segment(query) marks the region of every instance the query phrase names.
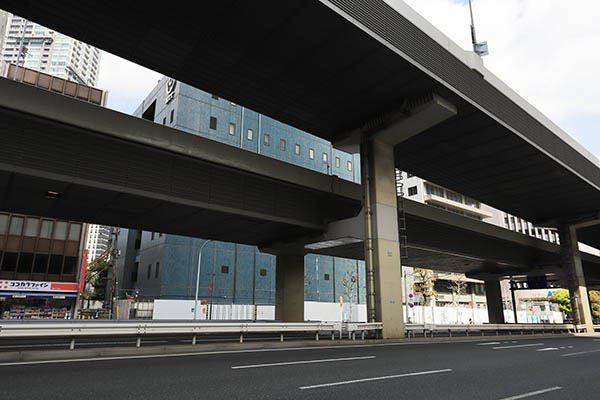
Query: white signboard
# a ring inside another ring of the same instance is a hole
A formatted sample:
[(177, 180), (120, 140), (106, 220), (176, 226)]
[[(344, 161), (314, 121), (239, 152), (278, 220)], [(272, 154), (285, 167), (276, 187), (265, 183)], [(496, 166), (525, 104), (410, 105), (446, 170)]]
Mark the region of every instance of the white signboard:
[(78, 284), (74, 282), (59, 282), (37, 281), (9, 280), (0, 280), (0, 290), (16, 291), (55, 292), (77, 292), (78, 288)]

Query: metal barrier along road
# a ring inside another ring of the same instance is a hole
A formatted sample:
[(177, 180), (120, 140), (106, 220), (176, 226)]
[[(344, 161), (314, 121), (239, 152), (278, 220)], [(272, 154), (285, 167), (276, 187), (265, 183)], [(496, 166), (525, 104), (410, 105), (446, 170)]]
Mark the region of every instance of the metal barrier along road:
[(354, 339), (356, 332), (361, 332), (363, 340), (366, 332), (380, 330), (383, 324), (365, 324), (361, 323), (349, 324), (342, 324), (338, 322), (291, 323), (249, 322), (154, 322), (148, 321), (126, 322), (96, 322), (36, 322), (10, 323), (0, 324), (0, 339), (32, 339), (55, 338), (69, 338), (71, 350), (75, 347), (76, 338), (88, 337), (136, 337), (136, 347), (141, 346), (142, 337), (162, 335), (186, 335), (192, 337), (192, 344), (196, 344), (197, 335), (214, 334), (228, 334), (239, 335), (240, 344), (244, 339), (244, 334), (252, 334), (279, 333), (280, 340), (284, 341), (284, 334), (314, 334), (315, 339), (319, 341), (319, 333), (330, 333), (332, 341), (336, 332), (340, 332), (340, 339), (343, 331), (347, 331)]
[(470, 325), (453, 325), (431, 324), (406, 324), (406, 334), (408, 338), (415, 337), (416, 333), (424, 336), (423, 337), (438, 335), (443, 335), (451, 337), (455, 334), (468, 336), (473, 335), (490, 335), (509, 334), (507, 335), (518, 334), (555, 333), (576, 333), (581, 330), (576, 326), (572, 324), (492, 324)]

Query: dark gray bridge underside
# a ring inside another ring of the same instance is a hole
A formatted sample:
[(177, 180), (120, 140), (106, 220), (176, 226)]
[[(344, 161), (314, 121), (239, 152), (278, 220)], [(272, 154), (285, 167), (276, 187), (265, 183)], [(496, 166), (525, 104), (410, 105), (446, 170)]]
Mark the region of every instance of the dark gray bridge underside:
[(481, 68), (473, 69), (460, 60), (455, 51), (441, 45), (425, 33), (427, 27), (399, 14), (381, 0), (276, 0), (255, 2), (235, 1), (202, 2), (202, 12), (197, 12), (195, 3), (171, 2), (166, 10), (167, 16), (142, 2), (105, 2), (5, 0), (2, 7), (10, 11), (197, 87), (235, 101), (272, 117), (333, 141), (350, 130), (362, 127), (390, 111), (400, 109), (406, 99), (433, 91), (457, 106), (458, 115), (397, 146), (397, 167), (537, 223), (553, 223), (557, 220), (597, 213), (600, 206), (600, 171), (598, 161), (570, 142), (561, 131), (535, 112), (522, 108), (507, 89), (498, 89), (493, 77)]

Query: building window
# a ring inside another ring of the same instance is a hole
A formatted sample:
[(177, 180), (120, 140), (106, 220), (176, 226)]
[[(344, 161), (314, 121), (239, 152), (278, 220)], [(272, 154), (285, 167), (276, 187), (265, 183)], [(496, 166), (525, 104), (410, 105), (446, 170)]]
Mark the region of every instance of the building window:
[(170, 123), (173, 123), (174, 119), (174, 110), (171, 110), (170, 115)]
[(156, 263), (155, 274), (155, 278), (159, 278), (160, 270), (160, 262), (158, 262)]
[(315, 156), (315, 152), (314, 149), (310, 148), (309, 151), (309, 158), (312, 160), (314, 160)]
[(229, 126), (229, 134), (233, 136), (235, 135), (236, 127), (237, 126), (233, 123), (230, 123)]
[(151, 232), (151, 240), (154, 240), (155, 234), (154, 232)]
[(270, 146), (270, 135), (268, 134), (264, 134), (263, 136), (263, 140), (264, 146)]
[(416, 195), (418, 192), (417, 186), (413, 186), (408, 188), (408, 195), (411, 196)]
[(281, 151), (285, 151), (286, 149), (286, 141), (284, 139), (280, 139), (280, 149)]
[(209, 125), (210, 129), (215, 130), (217, 129), (217, 118), (211, 116), (210, 119), (210, 123)]
[(249, 141), (253, 141), (253, 129), (247, 129), (247, 138)]
[(211, 97), (212, 97), (212, 99), (218, 100), (219, 98), (219, 97), (213, 94)]
[(150, 280), (151, 276), (152, 265), (150, 264), (148, 264), (147, 275), (147, 280)]
[(446, 198), (453, 201), (461, 203), (463, 202), (462, 200), (462, 196), (459, 194), (455, 192), (448, 190), (446, 190)]
[(440, 197), (444, 197), (444, 190), (436, 186), (430, 184), (426, 184), (426, 190), (427, 194), (434, 195)]
[(322, 155), (322, 159), (323, 163), (326, 163), (327, 165), (328, 161), (328, 155), (327, 153), (323, 153)]
[(166, 125), (166, 117), (164, 117), (163, 120), (163, 125)]
[(265, 268), (261, 268), (260, 271), (260, 276), (264, 276), (263, 277), (267, 275), (267, 270)]
[(294, 150), (296, 155), (300, 155), (301, 149), (300, 145), (299, 144), (295, 144), (295, 148)]
[(352, 171), (353, 167), (352, 161), (348, 161), (347, 164), (348, 171)]
[(330, 281), (330, 275), (328, 274), (324, 274), (324, 280), (328, 281), (329, 279)]
[(224, 274), (228, 274), (229, 272), (229, 266), (223, 265), (221, 267), (221, 273)]
[(335, 157), (335, 166), (336, 168), (340, 168), (341, 164), (341, 161), (339, 157)]

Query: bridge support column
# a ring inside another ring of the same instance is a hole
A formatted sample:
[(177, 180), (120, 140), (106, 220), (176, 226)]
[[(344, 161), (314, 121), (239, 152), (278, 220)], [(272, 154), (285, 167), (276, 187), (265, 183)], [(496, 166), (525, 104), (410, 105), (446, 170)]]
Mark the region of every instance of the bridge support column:
[(394, 155), (393, 146), (374, 140), (368, 140), (364, 139), (361, 145), (361, 159), (363, 198), (363, 205), (366, 222), (365, 251), (367, 290), (367, 313), (369, 322), (383, 322), (383, 338), (404, 338), (405, 330), (403, 318), (402, 299), (401, 265), (398, 226)]
[(494, 324), (504, 324), (505, 322), (503, 309), (503, 305), (500, 281), (498, 280), (486, 280), (485, 285), (486, 297), (488, 313), (489, 323)]
[(285, 322), (304, 322), (304, 255), (282, 255), (276, 257), (276, 294), (275, 319)]
[(592, 315), (584, 275), (581, 257), (578, 246), (577, 235), (575, 227), (564, 224), (559, 226), (559, 234), (561, 250), (561, 263), (566, 272), (568, 289), (570, 293), (571, 305), (573, 312), (574, 323), (578, 325), (585, 325), (585, 330), (589, 333), (593, 333), (594, 329)]

